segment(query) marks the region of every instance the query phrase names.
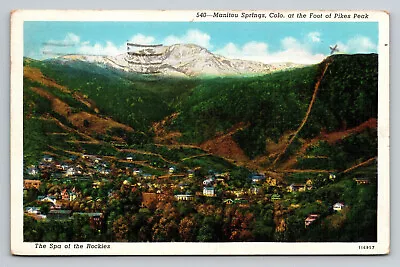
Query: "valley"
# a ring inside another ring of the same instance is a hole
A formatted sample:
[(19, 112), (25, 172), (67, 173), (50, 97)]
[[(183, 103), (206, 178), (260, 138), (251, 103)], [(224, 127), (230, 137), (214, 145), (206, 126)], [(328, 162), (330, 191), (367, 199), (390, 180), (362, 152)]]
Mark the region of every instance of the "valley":
[[(168, 242), (172, 241), (201, 242), (261, 241), (266, 242), (376, 241), (377, 123), (377, 54), (333, 55), (317, 65), (275, 68), (249, 63), (254, 72), (246, 76), (237, 68), (244, 62), (226, 62), (205, 50), (188, 46), (178, 51), (191, 55), (173, 57), (178, 50), (172, 46), (158, 52), (169, 56), (166, 62), (181, 74), (142, 74), (127, 69), (123, 62), (98, 57), (68, 56), (41, 61), (24, 58), (24, 189), (25, 223), (24, 238), (29, 241), (77, 241)], [(184, 61), (193, 62), (193, 49), (220, 67), (217, 72), (213, 64), (207, 66), (214, 71), (204, 71), (204, 64), (199, 68)]]

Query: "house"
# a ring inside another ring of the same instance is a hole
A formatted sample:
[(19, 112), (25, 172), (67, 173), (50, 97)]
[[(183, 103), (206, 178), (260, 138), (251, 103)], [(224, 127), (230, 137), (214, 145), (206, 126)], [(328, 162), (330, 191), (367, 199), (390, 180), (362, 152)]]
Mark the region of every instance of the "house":
[(288, 188), (288, 192), (302, 192), (306, 190), (306, 185), (304, 184), (293, 184), (295, 183), (291, 184)]
[(260, 192), (260, 188), (258, 187), (253, 187), (249, 189), (250, 193), (254, 194), (255, 195), (259, 193)]
[(105, 175), (109, 175), (111, 172), (109, 169), (101, 168), (99, 172), (100, 174)]
[(40, 207), (26, 207), (25, 210), (26, 213), (33, 214), (41, 214), (40, 209)]
[(133, 175), (136, 176), (141, 174), (142, 172), (142, 170), (138, 169), (134, 169), (133, 171)]
[(74, 176), (76, 172), (75, 173), (75, 169), (71, 167), (72, 168), (68, 168), (66, 171), (65, 175), (68, 176)]
[(232, 201), (234, 201), (234, 204), (245, 205), (243, 204), (248, 204), (248, 200), (243, 198), (236, 198)]
[(269, 177), (266, 179), (267, 184), (270, 186), (276, 186), (277, 184), (277, 182), (275, 178)]
[(178, 195), (174, 195), (175, 199), (178, 201), (190, 201), (194, 200), (194, 196), (191, 194), (176, 194)]
[[(101, 187), (102, 185), (103, 184), (99, 181), (94, 181), (92, 184), (92, 188), (95, 189), (97, 189)], [(124, 186), (125, 184), (126, 179), (124, 182)]]
[(225, 179), (229, 178), (229, 173), (227, 172), (223, 173), (216, 173), (214, 174), (215, 178), (220, 179)]
[(43, 164), (45, 163), (40, 162), (38, 166), (39, 170), (44, 170), (48, 168), (49, 167), (48, 164)]
[(32, 218), (37, 221), (38, 221), (46, 219), (46, 215), (33, 213), (26, 213), (24, 214)]
[(57, 170), (61, 170), (61, 163), (57, 162), (55, 162), (55, 167)]
[(339, 211), (340, 211), (346, 206), (342, 203), (338, 203), (340, 202), (336, 203), (335, 203), (332, 208), (334, 209), (332, 210)]
[(32, 165), (33, 166), (30, 166), (27, 170), (28, 174), (32, 176), (35, 176), (39, 174), (39, 171), (37, 167)]
[(369, 179), (365, 178), (354, 178), (354, 180), (357, 184), (358, 185), (364, 185), (369, 184)]
[(70, 200), (70, 195), (67, 189), (63, 189), (65, 190), (62, 190), (61, 195), (62, 200), (68, 200), (66, 201)]
[(60, 164), (61, 170), (65, 171), (69, 169), (70, 168), (68, 164), (64, 163), (62, 163)]
[(231, 205), (235, 202), (231, 199), (226, 199), (222, 201), (224, 202), (223, 203), (227, 205)]
[(50, 210), (48, 214), (47, 213), (47, 218), (50, 220), (66, 220), (70, 218), (72, 211), (70, 210)]
[(56, 198), (52, 196), (38, 196), (38, 199), (36, 200), (43, 202), (49, 202), (55, 205), (56, 205)]
[(215, 189), (214, 187), (210, 187), (206, 186), (207, 187), (203, 187), (203, 195), (206, 196), (211, 197), (215, 196)]
[(181, 183), (179, 184), (178, 185), (180, 190), (185, 190), (188, 186), (189, 185), (185, 183)]
[(122, 184), (124, 185), (122, 186), (126, 186), (129, 187), (133, 184), (132, 183), (130, 179), (128, 180), (124, 180)]
[(310, 214), (305, 220), (305, 227), (307, 227), (319, 218), (320, 215), (318, 214)]
[(151, 174), (145, 173), (146, 174), (142, 174), (142, 176), (145, 180), (149, 180), (155, 178), (155, 176)]
[(70, 193), (67, 189), (62, 190), (61, 195), (62, 200), (69, 201), (74, 201), (77, 197), (77, 195), (75, 191), (75, 189), (74, 187)]
[(87, 217), (89, 221), (90, 227), (94, 229), (99, 229), (102, 227), (103, 223), (104, 216), (103, 213), (96, 212), (90, 213), (80, 212), (76, 212), (72, 215), (74, 216), (78, 216)]
[(95, 156), (87, 154), (83, 154), (82, 157), (83, 159), (90, 160), (88, 159), (92, 160), (96, 157)]
[(227, 205), (237, 204), (242, 207), (248, 206), (248, 200), (243, 198), (234, 198), (236, 199), (231, 200), (233, 199), (226, 199), (222, 202)]
[(252, 183), (260, 183), (264, 181), (265, 179), (265, 175), (261, 174), (252, 174), (254, 175), (250, 175), (250, 180), (251, 178)]
[(212, 178), (209, 178), (203, 181), (203, 185), (206, 186), (211, 186), (213, 184), (214, 180), (214, 178), (210, 177)]
[(74, 192), (70, 192), (69, 195), (69, 201), (73, 201), (77, 198), (77, 194)]
[(44, 155), (42, 159), (43, 162), (45, 162), (49, 163), (53, 161), (53, 157), (52, 157), (48, 155)]
[(310, 179), (307, 180), (305, 186), (306, 184), (306, 189), (309, 190), (311, 190), (313, 187), (313, 181)]
[(133, 161), (133, 156), (131, 155), (127, 155), (126, 160), (129, 161)]
[(168, 172), (170, 173), (168, 174), (171, 174), (175, 172), (176, 168), (174, 167), (170, 167)]
[(24, 180), (24, 189), (30, 189), (32, 188), (39, 189), (40, 185), (41, 185), (41, 181), (39, 180), (32, 180), (26, 179), (28, 180)]

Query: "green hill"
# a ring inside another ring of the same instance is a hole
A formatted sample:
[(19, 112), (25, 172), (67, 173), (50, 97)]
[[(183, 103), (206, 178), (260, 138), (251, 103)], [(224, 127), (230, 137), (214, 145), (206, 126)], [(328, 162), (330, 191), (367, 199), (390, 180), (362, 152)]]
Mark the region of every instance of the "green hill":
[(53, 79), (58, 83), (67, 87), (71, 90), (87, 95), (89, 99), (93, 100), (104, 115), (110, 116), (122, 123), (127, 124), (136, 129), (143, 131), (148, 131), (152, 122), (161, 120), (172, 112), (177, 104), (181, 102), (192, 88), (197, 84), (196, 80), (154, 77), (134, 74), (95, 65), (90, 63), (79, 61), (66, 62), (57, 60), (48, 60), (46, 61), (36, 61), (29, 63), (29, 66), (40, 69), (44, 75)]
[[(234, 138), (249, 157), (253, 157), (267, 153), (267, 139), (277, 143), (284, 134), (295, 130), (301, 122), (306, 112), (314, 90), (314, 86), (320, 74), (325, 62), (321, 64), (288, 71), (273, 73), (261, 77), (245, 78), (219, 78), (207, 80), (198, 85), (188, 99), (182, 105), (179, 116), (173, 124), (173, 128), (183, 132), (182, 141), (192, 143), (200, 143), (213, 137), (217, 132), (225, 131), (237, 123), (242, 122), (249, 123), (249, 127), (236, 133)], [(323, 130), (330, 132), (348, 128), (355, 127), (371, 118), (377, 118), (377, 54), (369, 55), (335, 55), (329, 58), (332, 62), (321, 82), (320, 88), (309, 118), (299, 135), (303, 138), (312, 138), (316, 136)]]
[[(31, 99), (40, 114), (51, 110), (48, 101), (26, 89), (35, 86), (40, 86), (69, 105), (73, 112), (93, 112), (74, 96), (79, 94), (92, 103), (100, 112), (98, 116), (105, 116), (134, 129), (134, 133), (128, 133), (124, 130), (108, 129), (109, 137), (100, 134), (92, 137), (108, 140), (113, 136), (120, 136), (134, 144), (148, 143), (154, 135), (153, 123), (162, 121), (172, 114), (177, 114), (164, 125), (164, 132), (178, 132), (178, 142), (197, 146), (224, 133), (240, 124), (246, 125), (231, 134), (233, 141), (251, 159), (265, 155), (264, 166), (270, 166), (279, 153), (284, 153), (278, 161), (283, 164), (291, 158), (302, 156), (291, 167), (307, 168), (344, 169), (354, 162), (364, 160), (377, 154), (376, 124), (348, 133), (344, 131), (359, 127), (362, 123), (377, 117), (377, 54), (360, 55), (335, 55), (316, 65), (254, 77), (221, 77), (198, 79), (161, 77), (133, 74), (81, 61), (48, 60), (44, 61), (25, 60), (25, 66), (38, 70), (51, 81), (68, 88), (69, 93), (46, 86), (37, 81), (25, 78), (24, 95), (27, 104)], [(319, 78), (321, 79), (315, 102), (305, 123), (291, 144), (284, 150), (284, 146), (296, 131), (304, 118)], [(313, 147), (301, 152), (304, 147), (315, 139), (321, 139)], [(303, 158), (308, 155), (329, 158), (324, 160)], [(324, 75), (320, 77), (326, 62), (331, 62)], [(362, 147), (362, 153), (353, 153), (355, 147)], [(316, 155), (319, 145), (324, 152)], [(343, 131), (343, 137), (332, 137)], [(336, 141), (346, 140), (336, 147)], [(61, 115), (61, 120), (69, 124)], [(60, 116), (52, 111), (54, 116)], [(328, 142), (324, 149), (324, 142)], [(27, 120), (26, 127), (30, 125)]]

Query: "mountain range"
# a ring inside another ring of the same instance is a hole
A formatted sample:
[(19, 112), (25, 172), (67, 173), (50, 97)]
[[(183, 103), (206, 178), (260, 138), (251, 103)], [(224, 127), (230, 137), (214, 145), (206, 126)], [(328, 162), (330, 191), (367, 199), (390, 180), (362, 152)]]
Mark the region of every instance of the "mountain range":
[(280, 70), (284, 70), (302, 66), (302, 65), (291, 63), (284, 63), (265, 64), (260, 62), (235, 59), (231, 59), (218, 55), (212, 53), (206, 49), (197, 45), (191, 44), (177, 44), (169, 46), (163, 46), (140, 49), (129, 54), (125, 53), (115, 56), (81, 55), (76, 55), (72, 54), (59, 57), (58, 60), (67, 61), (81, 61), (93, 63), (102, 66), (110, 67), (128, 72), (143, 73), (150, 73), (168, 76), (188, 77), (205, 76), (261, 75)]

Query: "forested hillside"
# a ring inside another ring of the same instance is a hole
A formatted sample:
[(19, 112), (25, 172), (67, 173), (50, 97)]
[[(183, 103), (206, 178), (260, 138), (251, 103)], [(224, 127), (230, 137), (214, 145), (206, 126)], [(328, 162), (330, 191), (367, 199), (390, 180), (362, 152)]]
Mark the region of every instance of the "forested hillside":
[[(376, 241), (377, 179), (377, 128), (378, 58), (376, 54), (362, 55), (337, 54), (329, 57), (319, 64), (252, 77), (227, 76), (223, 77), (181, 78), (131, 73), (88, 62), (55, 59), (40, 61), (24, 58), (24, 181), (35, 181), (41, 186), (25, 188), (24, 207), (40, 207), (45, 215), (50, 214), (50, 219), (39, 219), (33, 215), (25, 215), (24, 240), (29, 241), (88, 241), (159, 242), (180, 241), (203, 242), (260, 241), (268, 242), (349, 241)], [(51, 204), (39, 200), (39, 196), (51, 196), (59, 201), (59, 208), (73, 214), (63, 219), (51, 217)], [(98, 216), (100, 224), (89, 223), (81, 216)], [(315, 216), (310, 225), (305, 224), (309, 215)], [(332, 210), (335, 203), (343, 206), (338, 210)], [(61, 195), (69, 191), (75, 198)]]

